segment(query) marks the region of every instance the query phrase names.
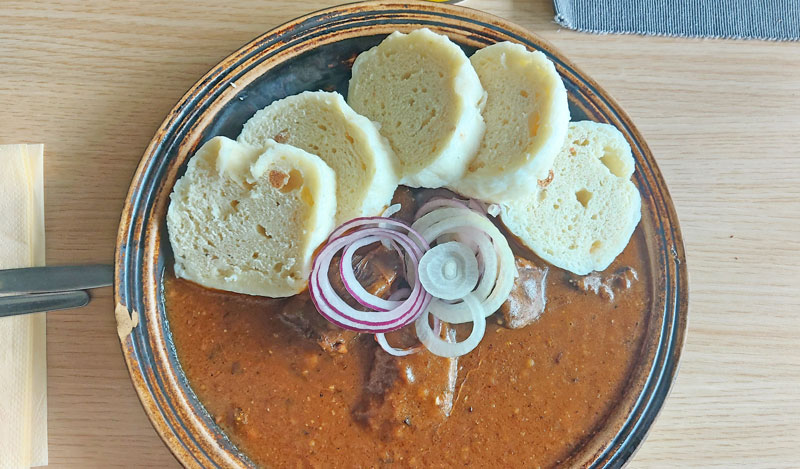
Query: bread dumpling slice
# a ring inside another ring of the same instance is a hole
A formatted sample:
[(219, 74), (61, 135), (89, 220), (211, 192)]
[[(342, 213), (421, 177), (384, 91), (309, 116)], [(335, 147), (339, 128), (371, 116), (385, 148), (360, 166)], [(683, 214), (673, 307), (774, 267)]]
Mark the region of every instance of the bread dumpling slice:
[(335, 223), (340, 224), (357, 217), (379, 215), (390, 202), (398, 183), (394, 157), (387, 141), (380, 135), (376, 126), (368, 119), (354, 112), (339, 93), (332, 92), (305, 92), (276, 101), (258, 112), (246, 122), (237, 140), (255, 146), (262, 146), (270, 139), (297, 147), (318, 156), (332, 168), (336, 174), (338, 210)]
[(585, 121), (570, 123), (566, 141), (554, 161), (552, 180), (537, 193), (502, 204), (501, 219), (508, 229), (538, 256), (556, 266), (580, 275), (605, 270), (624, 249), (641, 217), (641, 203), (640, 194), (630, 178), (635, 168), (630, 147), (622, 134), (611, 125)]
[(380, 132), (388, 138), (400, 163), (401, 183), (413, 187), (440, 187), (461, 178), (469, 162), (475, 154), (484, 132), (484, 123), (481, 114), (485, 93), (478, 77), (464, 52), (446, 37), (423, 28), (407, 34), (394, 32), (377, 46), (360, 54), (354, 62), (347, 100), (355, 110), (380, 124)]
[(464, 176), (449, 187), (461, 194), (484, 201), (499, 202), (516, 198), (536, 190), (535, 180), (546, 178), (555, 157), (564, 142), (570, 117), (566, 89), (552, 62), (541, 52), (528, 50), (522, 45), (509, 42), (501, 42), (484, 48), (473, 54), (470, 60), (487, 92), (487, 98), (483, 113), (487, 128), (477, 154), (470, 162)]
[(175, 260), (175, 275), (210, 288), (271, 297), (286, 297), (300, 292), (306, 287), (311, 268), (312, 254), (333, 229), (336, 205), (334, 172), (318, 157), (291, 146), (267, 140), (261, 148), (251, 147), (223, 137), (215, 137), (203, 145), (190, 160), (186, 174), (175, 183), (167, 215), (167, 226)]

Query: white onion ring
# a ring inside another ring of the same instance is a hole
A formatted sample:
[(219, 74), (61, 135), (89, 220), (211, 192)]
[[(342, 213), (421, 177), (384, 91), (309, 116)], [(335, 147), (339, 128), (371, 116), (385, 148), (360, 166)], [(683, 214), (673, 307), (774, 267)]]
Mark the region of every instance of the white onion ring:
[(419, 279), (425, 289), (435, 297), (445, 300), (457, 300), (472, 292), (478, 284), (479, 274), (477, 258), (473, 250), (463, 243), (456, 241), (452, 241), (445, 243), (441, 243), (424, 253), (418, 265)]
[(459, 208), (468, 208), (467, 203), (459, 199), (440, 197), (433, 197), (417, 209), (413, 219), (417, 220), (425, 215), (438, 208), (450, 207)]
[[(459, 342), (449, 342), (439, 337), (430, 327), (428, 323), (428, 314), (424, 314), (417, 319), (415, 323), (415, 327), (419, 341), (434, 355), (445, 357), (457, 357), (470, 352), (479, 344), (485, 333), (486, 325), (486, 320), (484, 314), (484, 310), (480, 302), (471, 293), (463, 298), (463, 304), (465, 304), (470, 312), (473, 323), (472, 331), (469, 337), (463, 341)], [(432, 303), (438, 302), (441, 300), (435, 299)]]
[[(412, 227), (418, 230), (428, 242), (433, 242), (441, 236), (450, 233), (458, 233), (462, 238), (466, 236), (465, 229), (470, 228), (481, 230), (491, 239), (491, 244), (483, 235), (471, 238), (477, 243), (484, 268), (480, 282), (473, 294), (481, 304), (487, 317), (495, 312), (510, 294), (516, 270), (513, 255), (504, 236), (487, 218), (465, 208), (442, 208), (429, 213), (415, 222)], [(472, 313), (465, 303), (449, 303), (438, 301), (430, 307), (430, 311), (444, 321), (456, 324), (472, 320)]]
[(386, 218), (390, 217), (396, 213), (402, 208), (401, 204), (400, 205), (399, 203), (388, 206), (380, 216)]
[(376, 340), (382, 349), (389, 354), (395, 356), (406, 356), (417, 353), (422, 349), (422, 344), (416, 346), (405, 349), (399, 349), (391, 346), (388, 342), (386, 338), (384, 333), (376, 333), (375, 336)]

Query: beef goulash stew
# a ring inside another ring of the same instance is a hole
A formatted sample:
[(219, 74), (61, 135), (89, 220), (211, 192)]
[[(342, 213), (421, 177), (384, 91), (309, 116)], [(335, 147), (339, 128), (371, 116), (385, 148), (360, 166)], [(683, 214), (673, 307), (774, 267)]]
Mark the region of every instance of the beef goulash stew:
[[(264, 467), (552, 467), (566, 461), (599, 432), (621, 399), (642, 349), (651, 303), (651, 273), (640, 218), (640, 195), (630, 179), (635, 166), (626, 140), (612, 125), (569, 121), (566, 93), (554, 67), (543, 55), (506, 42), (484, 48), (470, 59), (445, 37), (423, 29), (409, 34), (396, 33), (356, 59), (347, 102), (335, 92), (305, 92), (273, 103), (248, 121), (237, 141), (215, 136), (197, 151), (173, 191), (166, 221), (174, 260), (167, 263), (163, 289), (169, 326), (180, 365), (199, 401), (239, 450), (254, 464)], [(496, 68), (501, 67), (508, 78), (497, 84)]]

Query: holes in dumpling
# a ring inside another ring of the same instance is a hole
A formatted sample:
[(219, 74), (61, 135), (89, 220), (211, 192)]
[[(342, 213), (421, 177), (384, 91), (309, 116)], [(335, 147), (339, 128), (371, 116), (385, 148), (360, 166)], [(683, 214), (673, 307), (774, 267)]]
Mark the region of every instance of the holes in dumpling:
[(584, 188), (580, 190), (575, 193), (576, 198), (581, 205), (585, 208), (587, 208), (589, 202), (593, 195), (593, 193)]
[(590, 250), (590, 254), (595, 254), (598, 250), (602, 248), (602, 242), (599, 240), (595, 240), (591, 245)]
[(303, 186), (304, 179), (301, 173), (297, 169), (293, 169), (289, 171), (288, 180), (279, 190), (283, 193), (294, 191)]
[(527, 91), (523, 90), (521, 90), (520, 93), (521, 96), (527, 98), (529, 95)]
[(594, 214), (591, 216), (591, 220), (597, 220), (598, 218), (598, 214)]
[(542, 190), (539, 192), (538, 199), (540, 202), (544, 201), (547, 197), (547, 190)]
[(410, 78), (411, 76), (411, 72), (406, 72), (403, 76), (402, 74), (401, 80), (406, 80)]
[(253, 260), (254, 259), (258, 259), (260, 254), (258, 252), (254, 252), (252, 255)]
[(327, 131), (327, 127), (326, 126), (322, 124), (318, 124), (318, 128), (323, 131)]
[(588, 139), (583, 138), (585, 139), (581, 140), (575, 140), (574, 139), (573, 144), (581, 146), (587, 146), (589, 143)]
[(230, 203), (231, 206), (234, 211), (238, 211), (238, 207), (240, 203), (240, 201), (238, 200), (232, 200)]
[(284, 267), (283, 263), (279, 263), (281, 262), (277, 263), (273, 266), (273, 271), (277, 273), (280, 273), (284, 268)]
[(600, 160), (609, 170), (613, 174), (619, 177), (624, 177), (623, 172), (623, 165), (621, 160), (619, 156), (615, 150), (608, 147), (603, 148), (604, 153)]
[(429, 110), (429, 114), (421, 123), (419, 129), (420, 130), (426, 127), (436, 115), (436, 110), (434, 109), (430, 109), (426, 104), (426, 110)]
[(272, 239), (272, 236), (266, 231), (265, 227), (259, 224), (256, 227), (257, 232), (264, 237), (268, 239)]

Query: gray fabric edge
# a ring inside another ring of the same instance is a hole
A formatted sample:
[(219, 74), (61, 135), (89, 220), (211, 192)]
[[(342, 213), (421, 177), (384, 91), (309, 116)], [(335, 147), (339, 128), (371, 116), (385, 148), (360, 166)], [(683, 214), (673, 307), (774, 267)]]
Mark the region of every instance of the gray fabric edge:
[[(573, 0), (554, 0), (555, 15), (554, 20), (557, 24), (571, 30), (584, 33), (591, 33), (601, 35), (617, 34), (622, 35), (636, 35), (656, 37), (687, 38), (722, 39), (743, 40), (759, 40), (773, 42), (800, 42), (800, 35), (784, 36), (729, 34), (684, 33), (659, 31), (642, 29), (608, 29), (586, 25), (578, 25), (573, 9)], [(625, 3), (627, 0), (615, 0), (620, 3)], [(598, 3), (603, 3), (599, 0)]]

